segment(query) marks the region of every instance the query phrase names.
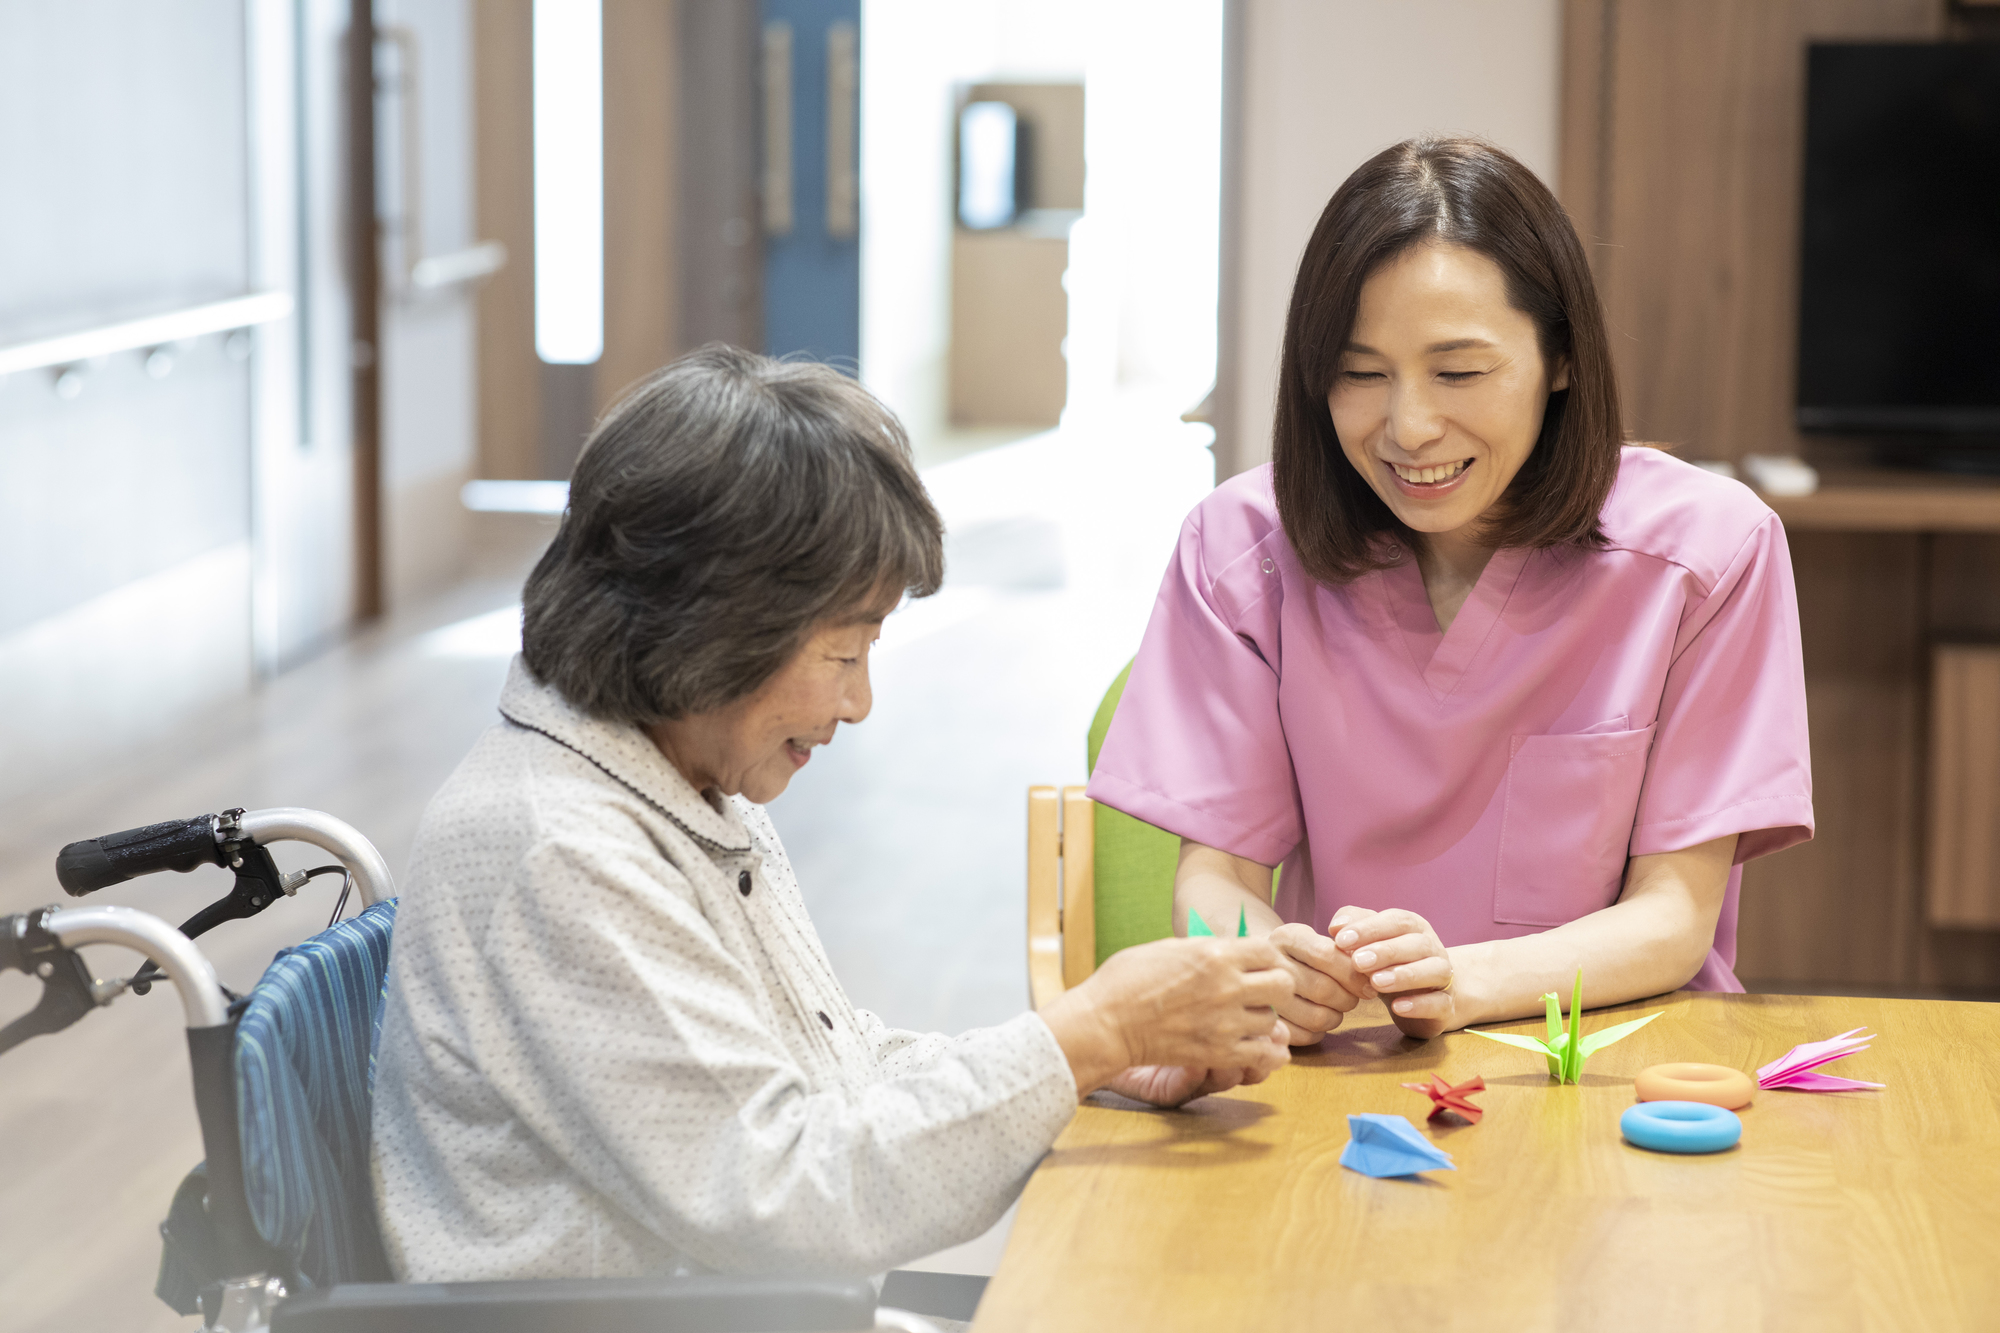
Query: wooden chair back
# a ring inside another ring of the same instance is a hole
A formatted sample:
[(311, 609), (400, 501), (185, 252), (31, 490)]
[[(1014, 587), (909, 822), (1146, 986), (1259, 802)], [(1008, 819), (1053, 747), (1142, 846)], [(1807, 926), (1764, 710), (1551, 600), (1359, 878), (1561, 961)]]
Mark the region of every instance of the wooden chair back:
[(1028, 867), (1027, 872), (1028, 950), (1031, 1001), (1037, 1010), (1092, 974), (1096, 965), (1096, 908), (1094, 891), (1095, 807), (1082, 786), (1037, 785), (1028, 791)]

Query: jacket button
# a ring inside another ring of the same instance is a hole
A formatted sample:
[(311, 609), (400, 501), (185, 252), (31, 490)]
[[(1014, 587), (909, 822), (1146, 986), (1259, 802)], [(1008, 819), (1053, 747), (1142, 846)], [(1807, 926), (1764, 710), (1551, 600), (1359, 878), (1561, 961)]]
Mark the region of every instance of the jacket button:
[(744, 870), (739, 873), (738, 885), (740, 893), (746, 897), (752, 892), (752, 876), (748, 870)]
[(823, 1011), (818, 1011), (818, 1016), (823, 1025), (830, 1031), (834, 1029), (834, 1024), (828, 1015)]

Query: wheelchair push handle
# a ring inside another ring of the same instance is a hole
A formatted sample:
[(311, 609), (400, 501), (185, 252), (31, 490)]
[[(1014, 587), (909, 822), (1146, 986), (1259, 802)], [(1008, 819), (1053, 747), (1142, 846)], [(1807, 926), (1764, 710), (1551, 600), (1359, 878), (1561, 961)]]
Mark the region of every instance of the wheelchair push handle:
[(279, 894), (293, 893), (302, 879), (280, 876), (260, 850), (272, 842), (290, 840), (314, 845), (335, 855), (351, 876), (365, 906), (394, 897), (394, 883), (385, 860), (369, 840), (344, 821), (319, 811), (292, 806), (248, 811), (238, 808), (188, 819), (172, 820), (67, 844), (57, 856), (57, 878), (66, 892), (75, 898), (135, 878), (163, 871), (188, 872), (208, 863), (268, 881), (259, 909)]
[(157, 917), (121, 905), (65, 909), (53, 907), (0, 918), (0, 972), (19, 971), (42, 981), (43, 993), (35, 1008), (0, 1028), (0, 1054), (36, 1036), (62, 1031), (126, 989), (129, 982), (96, 980), (77, 949), (88, 944), (114, 944), (140, 953), (179, 990), (190, 1030), (220, 1029), (228, 1022), (227, 999), (209, 962), (184, 935)]
[(202, 865), (225, 865), (218, 815), (210, 814), (187, 819), (173, 820), (70, 843), (58, 855), (56, 867), (58, 881), (67, 894), (77, 897), (138, 877), (163, 871), (189, 872)]

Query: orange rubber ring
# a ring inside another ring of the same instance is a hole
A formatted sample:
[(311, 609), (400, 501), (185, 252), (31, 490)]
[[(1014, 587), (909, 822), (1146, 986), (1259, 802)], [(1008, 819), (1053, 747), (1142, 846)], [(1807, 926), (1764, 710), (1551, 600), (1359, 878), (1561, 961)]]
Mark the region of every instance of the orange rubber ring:
[(1709, 1104), (1733, 1111), (1748, 1107), (1753, 1101), (1756, 1085), (1748, 1074), (1728, 1067), (1697, 1063), (1672, 1063), (1652, 1066), (1641, 1071), (1634, 1082), (1637, 1101), (1685, 1101)]

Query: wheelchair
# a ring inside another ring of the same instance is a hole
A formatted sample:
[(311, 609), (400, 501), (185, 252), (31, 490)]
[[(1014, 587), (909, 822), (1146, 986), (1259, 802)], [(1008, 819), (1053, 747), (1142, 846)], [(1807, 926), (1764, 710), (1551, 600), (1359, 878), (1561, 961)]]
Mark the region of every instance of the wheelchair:
[[(938, 1333), (926, 1317), (882, 1302), (869, 1280), (691, 1277), (434, 1283), (394, 1283), (375, 1222), (368, 1155), (374, 1048), (380, 1026), (396, 900), (388, 865), (369, 841), (347, 823), (315, 810), (281, 808), (198, 816), (72, 843), (57, 858), (58, 881), (73, 898), (146, 874), (216, 864), (235, 872), (233, 890), (177, 928), (149, 913), (122, 906), (50, 907), (0, 918), (0, 968), (38, 977), (44, 988), (35, 1008), (0, 1029), (0, 1054), (31, 1037), (57, 1032), (128, 991), (142, 995), (162, 979), (177, 990), (184, 1010), (194, 1094), (205, 1158), (178, 1188), (165, 1222), (157, 1295), (182, 1314), (200, 1314), (207, 1333), (749, 1333), (874, 1329)], [(192, 938), (226, 921), (259, 914), (319, 874), (345, 877), (329, 928), (278, 955), (248, 996), (228, 993)], [(882, 1299), (924, 1303), (937, 1315), (969, 1319), (979, 1280), (895, 1272)], [(90, 944), (122, 945), (148, 960), (131, 978), (96, 979), (77, 949)], [(338, 864), (284, 874), (267, 848), (288, 839), (330, 852)], [(353, 891), (361, 910), (340, 919)]]

